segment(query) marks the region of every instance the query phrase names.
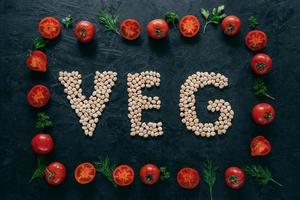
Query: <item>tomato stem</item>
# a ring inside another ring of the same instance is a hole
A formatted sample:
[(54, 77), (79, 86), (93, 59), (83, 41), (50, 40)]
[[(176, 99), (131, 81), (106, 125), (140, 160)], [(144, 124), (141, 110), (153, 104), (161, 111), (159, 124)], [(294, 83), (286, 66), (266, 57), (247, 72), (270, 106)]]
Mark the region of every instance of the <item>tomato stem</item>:
[(267, 93), (266, 92), (265, 96), (273, 100), (275, 100), (275, 98), (270, 95)]
[(277, 185), (281, 187), (283, 186), (283, 185), (272, 178), (269, 180), (271, 181)]
[(207, 21), (205, 24), (203, 32), (204, 34), (206, 31), (207, 25), (213, 22), (211, 21)]

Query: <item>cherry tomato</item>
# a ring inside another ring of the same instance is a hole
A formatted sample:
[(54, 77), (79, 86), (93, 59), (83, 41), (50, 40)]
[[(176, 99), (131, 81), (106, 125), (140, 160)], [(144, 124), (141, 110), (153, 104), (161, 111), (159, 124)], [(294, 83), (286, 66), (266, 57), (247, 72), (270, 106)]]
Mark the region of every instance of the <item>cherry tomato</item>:
[(27, 96), (27, 100), (29, 104), (33, 107), (38, 108), (45, 106), (48, 102), (50, 98), (51, 95), (49, 90), (46, 86), (39, 84), (40, 85), (36, 85), (33, 87), (31, 89), (28, 93)]
[(263, 136), (259, 135), (252, 139), (250, 146), (251, 151), (251, 155), (254, 156), (264, 156), (270, 153), (271, 151), (271, 145), (269, 141)]
[(49, 134), (43, 133), (39, 133), (32, 138), (31, 143), (32, 148), (35, 153), (40, 154), (47, 154), (52, 151), (54, 147), (54, 143), (52, 138)]
[(42, 37), (46, 38), (47, 39), (53, 39), (59, 36), (59, 35), (61, 31), (61, 25), (59, 21), (55, 18), (51, 16), (50, 16), (43, 18), (39, 23), (39, 31)]
[(272, 68), (272, 60), (268, 55), (263, 53), (259, 53), (254, 56), (251, 61), (251, 67), (254, 73), (258, 75), (264, 75), (270, 72)]
[(230, 167), (226, 169), (224, 177), (226, 183), (228, 187), (232, 188), (233, 189), (239, 189), (244, 185), (245, 179), (245, 175), (244, 171), (240, 168), (236, 167)]
[(155, 39), (161, 39), (167, 37), (169, 30), (168, 24), (165, 20), (161, 19), (157, 19), (150, 21), (147, 26), (147, 32), (150, 38)]
[(58, 162), (53, 162), (49, 164), (45, 170), (45, 171), (44, 175), (46, 180), (48, 184), (53, 185), (59, 185), (65, 180), (66, 174), (66, 169), (64, 165), (62, 163)]
[(134, 19), (127, 19), (123, 20), (120, 26), (120, 30), (119, 31), (122, 37), (128, 40), (134, 40), (138, 38), (140, 36), (141, 32), (141, 27), (138, 21)]
[(77, 166), (74, 173), (74, 176), (77, 182), (81, 184), (87, 184), (93, 181), (96, 175), (96, 170), (93, 164), (88, 162), (84, 162), (86, 163), (82, 163)]
[(200, 23), (197, 17), (192, 15), (187, 15), (182, 18), (179, 23), (179, 29), (181, 34), (185, 37), (192, 37), (196, 36), (200, 29)]
[(239, 33), (241, 27), (241, 23), (240, 19), (236, 16), (230, 15), (232, 16), (228, 16), (223, 19), (221, 25), (222, 29), (224, 33), (225, 34), (229, 36), (233, 36), (237, 34), (238, 33)]
[(200, 176), (197, 170), (193, 168), (186, 167), (181, 169), (180, 170), (177, 174), (177, 182), (182, 188), (189, 189), (193, 189), (198, 186), (198, 185), (200, 182)]
[(255, 122), (260, 125), (267, 125), (271, 123), (274, 120), (275, 116), (275, 110), (270, 104), (266, 103), (260, 103), (253, 107), (252, 112), (252, 117)]
[(251, 50), (253, 51), (257, 51), (262, 49), (266, 46), (268, 39), (266, 33), (262, 31), (258, 30), (255, 30), (248, 32), (245, 38), (245, 42), (247, 47)]
[(118, 165), (113, 172), (113, 179), (116, 184), (120, 186), (127, 186), (133, 183), (134, 179), (134, 172), (132, 168), (130, 166), (126, 165)]
[(156, 165), (150, 164), (145, 164), (140, 170), (140, 177), (142, 182), (148, 185), (152, 185), (158, 181), (160, 177), (160, 170)]
[(29, 54), (31, 55), (28, 55), (26, 60), (27, 66), (30, 70), (42, 72), (46, 72), (47, 70), (47, 57), (45, 53), (41, 51), (37, 50), (34, 51)]
[(77, 39), (81, 42), (83, 43), (87, 43), (93, 40), (94, 37), (96, 32), (96, 29), (94, 24), (88, 21), (79, 21), (76, 25), (74, 29), (74, 34)]

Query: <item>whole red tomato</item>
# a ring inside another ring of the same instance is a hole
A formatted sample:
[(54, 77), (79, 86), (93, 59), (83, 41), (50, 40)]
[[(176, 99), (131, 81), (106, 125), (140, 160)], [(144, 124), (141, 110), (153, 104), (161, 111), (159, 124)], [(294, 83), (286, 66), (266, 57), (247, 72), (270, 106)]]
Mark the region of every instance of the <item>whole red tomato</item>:
[(54, 143), (52, 138), (49, 134), (45, 133), (39, 133), (32, 138), (31, 143), (32, 148), (35, 153), (40, 154), (47, 154), (52, 151), (54, 147)]
[(27, 56), (26, 63), (28, 68), (33, 71), (46, 72), (47, 70), (47, 57), (45, 53), (41, 51), (37, 50), (36, 50), (32, 52)]
[(254, 56), (253, 57), (251, 61), (251, 67), (254, 73), (258, 75), (264, 75), (270, 72), (272, 68), (272, 60), (268, 55), (263, 53), (259, 53)]
[(160, 170), (156, 165), (150, 164), (145, 164), (140, 170), (140, 177), (142, 182), (148, 185), (152, 185), (156, 183), (159, 180), (160, 176)]
[(156, 19), (151, 21), (150, 21), (147, 26), (147, 32), (150, 38), (155, 39), (160, 39), (164, 38), (168, 35), (169, 29), (168, 24), (165, 20), (161, 19)]
[(51, 95), (50, 91), (49, 90), (46, 86), (39, 84), (40, 85), (36, 85), (33, 87), (31, 89), (28, 93), (27, 96), (27, 100), (29, 104), (33, 107), (38, 108), (40, 108), (46, 105), (50, 99)]
[(193, 189), (199, 185), (200, 181), (200, 177), (199, 173), (196, 169), (187, 167), (181, 169), (180, 170), (177, 174), (177, 182), (182, 188), (189, 189)]
[(264, 156), (270, 153), (271, 151), (271, 145), (269, 141), (263, 136), (260, 135), (253, 138), (250, 145), (251, 153), (252, 156)]
[(226, 183), (228, 187), (232, 188), (233, 189), (239, 189), (244, 185), (245, 179), (245, 175), (244, 171), (240, 168), (236, 167), (230, 167), (226, 169), (224, 177)]
[(253, 30), (249, 32), (248, 32), (245, 38), (245, 43), (248, 48), (253, 51), (257, 51), (263, 49), (267, 44), (268, 39), (266, 33), (262, 31), (258, 30)]
[(94, 37), (96, 32), (96, 29), (94, 24), (88, 21), (79, 21), (76, 25), (74, 29), (74, 34), (77, 39), (81, 42), (83, 43), (87, 43), (93, 40)]
[(236, 16), (231, 15), (226, 17), (222, 20), (221, 26), (224, 33), (229, 36), (233, 36), (237, 34), (238, 33), (239, 33), (241, 27), (241, 23), (240, 19)]
[(48, 184), (53, 185), (59, 185), (65, 180), (66, 174), (66, 169), (64, 165), (62, 163), (58, 162), (53, 162), (49, 164), (45, 170), (45, 171), (44, 175), (46, 180)]
[(275, 110), (270, 104), (266, 103), (260, 103), (253, 107), (252, 112), (252, 117), (255, 122), (260, 125), (267, 125), (271, 123), (274, 120), (275, 116)]

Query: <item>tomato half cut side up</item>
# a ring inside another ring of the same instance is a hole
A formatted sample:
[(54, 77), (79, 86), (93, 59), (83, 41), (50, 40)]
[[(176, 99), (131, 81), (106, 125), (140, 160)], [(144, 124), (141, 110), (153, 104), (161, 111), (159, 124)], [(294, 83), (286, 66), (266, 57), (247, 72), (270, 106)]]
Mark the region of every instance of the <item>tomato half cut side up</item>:
[(263, 49), (267, 44), (268, 39), (266, 33), (262, 31), (258, 30), (255, 30), (248, 32), (245, 38), (245, 41), (246, 45), (249, 49), (253, 51), (257, 51)]
[(134, 173), (133, 169), (130, 166), (126, 165), (119, 165), (118, 168), (117, 166), (113, 172), (113, 179), (116, 184), (120, 186), (127, 186), (133, 183), (134, 179)]
[(196, 36), (200, 29), (200, 23), (197, 17), (192, 15), (187, 15), (182, 18), (179, 23), (179, 29), (181, 34), (185, 37), (192, 37)]
[(40, 108), (46, 105), (50, 99), (51, 95), (50, 91), (49, 90), (46, 86), (39, 84), (41, 85), (36, 85), (33, 87), (31, 89), (28, 93), (27, 96), (27, 100), (28, 102), (31, 106), (36, 108)]
[(198, 185), (200, 182), (200, 176), (197, 170), (196, 169), (185, 167), (187, 168), (182, 168), (177, 174), (177, 182), (182, 188), (189, 189), (193, 189), (198, 186)]
[(134, 40), (138, 38), (140, 36), (141, 32), (141, 27), (138, 21), (134, 19), (126, 19), (121, 23), (120, 28), (120, 30), (119, 31), (122, 37), (128, 40)]
[(61, 25), (59, 21), (55, 18), (51, 16), (50, 16), (43, 18), (39, 23), (39, 31), (42, 37), (48, 39), (53, 39), (59, 36), (59, 35), (61, 31)]
[(75, 170), (74, 176), (77, 182), (81, 184), (87, 184), (93, 181), (96, 175), (96, 170), (93, 164), (91, 163), (86, 162), (78, 165)]

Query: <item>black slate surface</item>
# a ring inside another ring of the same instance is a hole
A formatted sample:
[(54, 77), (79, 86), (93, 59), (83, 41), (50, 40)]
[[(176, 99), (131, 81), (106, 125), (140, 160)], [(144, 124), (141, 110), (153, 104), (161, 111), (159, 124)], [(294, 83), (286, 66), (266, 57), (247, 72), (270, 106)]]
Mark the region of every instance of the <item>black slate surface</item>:
[[(202, 163), (208, 157), (214, 159), (219, 168), (214, 194), (215, 200), (258, 200), (293, 200), (300, 199), (299, 164), (300, 151), (299, 142), (299, 92), (300, 70), (299, 66), (300, 40), (299, 34), (300, 2), (295, 0), (230, 0), (224, 1), (209, 0), (154, 1), (144, 0), (108, 1), (102, 0), (68, 1), (0, 0), (0, 87), (1, 101), (0, 158), (1, 176), (0, 199), (10, 200), (57, 199), (208, 199), (208, 187), (203, 181), (198, 188), (192, 191), (181, 189), (176, 183), (176, 173), (180, 167), (187, 166), (195, 167), (202, 171)], [(207, 87), (197, 93), (197, 108), (199, 116), (206, 121), (216, 120), (217, 115), (206, 112), (207, 100), (223, 97), (230, 102), (236, 114), (231, 128), (226, 135), (208, 139), (197, 137), (187, 130), (180, 120), (178, 105), (180, 86), (188, 76), (197, 71), (209, 71), (220, 72), (229, 78), (230, 86), (222, 91), (212, 87)], [(54, 126), (51, 132), (55, 140), (55, 150), (48, 158), (52, 161), (60, 161), (66, 164), (68, 172), (66, 181), (59, 187), (48, 186), (43, 179), (27, 184), (35, 165), (35, 156), (30, 147), (30, 140), (37, 131), (34, 126), (36, 110), (30, 108), (26, 101), (26, 93), (37, 82), (48, 85), (52, 93), (51, 103), (44, 110), (53, 118)], [(112, 92), (107, 106), (92, 138), (87, 138), (82, 132), (78, 119), (69, 104), (57, 79), (59, 70), (77, 70), (82, 72), (84, 93), (92, 93), (94, 71), (112, 70), (118, 72), (118, 81)], [(165, 12), (171, 10), (176, 11), (179, 15), (194, 14), (200, 17), (200, 8), (211, 8), (225, 3), (227, 13), (239, 16), (242, 21), (242, 32), (233, 38), (225, 37), (218, 26), (209, 26), (206, 35), (201, 34), (193, 39), (184, 39), (173, 28), (165, 41), (150, 41), (145, 33), (145, 26), (150, 19), (162, 17)], [(152, 69), (161, 73), (161, 86), (145, 92), (147, 95), (159, 95), (163, 104), (160, 111), (153, 110), (144, 113), (144, 120), (162, 120), (165, 132), (163, 137), (154, 139), (132, 138), (129, 134), (130, 123), (127, 117), (127, 104), (126, 77), (128, 72), (139, 72)], [(115, 188), (100, 175), (89, 185), (79, 185), (74, 181), (73, 170), (79, 162), (96, 160), (98, 155), (108, 155), (112, 160), (133, 165), (136, 175), (143, 164), (150, 162), (160, 165), (168, 165), (172, 174), (171, 179), (151, 187), (141, 184), (138, 178), (132, 186), (127, 188)], [(60, 19), (68, 14), (74, 15), (75, 21), (88, 19), (97, 25), (97, 33), (95, 41), (88, 45), (81, 45), (74, 38), (71, 30), (63, 30), (60, 38), (50, 44), (46, 50), (49, 60), (49, 72), (39, 75), (30, 72), (25, 65), (25, 58), (34, 38), (38, 36), (37, 23), (43, 16), (52, 15)], [(273, 101), (254, 97), (251, 89), (254, 76), (249, 67), (249, 62), (252, 55), (244, 46), (244, 37), (248, 29), (246, 22), (251, 14), (257, 17), (261, 27), (268, 35), (270, 42), (264, 51), (272, 56), (274, 65), (273, 71), (265, 77), (270, 91), (277, 99)], [(281, 188), (271, 185), (260, 188), (249, 177), (243, 189), (235, 191), (226, 187), (223, 180), (223, 172), (226, 167), (234, 165), (239, 166), (253, 163), (260, 163), (270, 168), (276, 178), (285, 185)], [(111, 33), (104, 33), (95, 16), (101, 8), (120, 15), (120, 19), (137, 18), (143, 26), (143, 34), (138, 41), (128, 42)], [(277, 109), (277, 117), (274, 123), (267, 127), (260, 127), (251, 122), (250, 111), (253, 105), (263, 101), (270, 102)], [(252, 158), (249, 153), (249, 143), (252, 137), (260, 133), (264, 134), (272, 144), (272, 153), (265, 158)]]

